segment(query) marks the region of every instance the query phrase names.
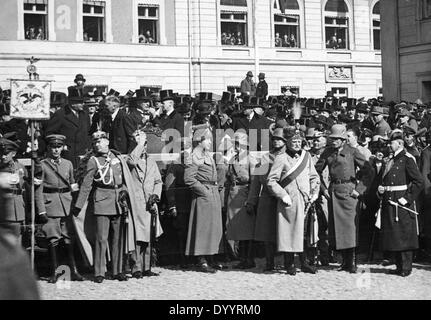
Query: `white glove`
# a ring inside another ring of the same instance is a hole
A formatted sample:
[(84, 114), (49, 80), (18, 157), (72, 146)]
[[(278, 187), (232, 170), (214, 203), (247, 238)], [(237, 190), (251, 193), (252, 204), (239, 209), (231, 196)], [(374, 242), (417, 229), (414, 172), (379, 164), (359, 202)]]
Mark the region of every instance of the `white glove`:
[(383, 194), (385, 190), (383, 186), (379, 186), (378, 188), (378, 192), (379, 194)]
[(285, 195), (282, 199), (282, 201), (286, 206), (290, 206), (292, 205), (292, 201), (290, 196), (289, 195)]
[(43, 180), (36, 178), (34, 178), (34, 184), (37, 186), (41, 185), (43, 181)]
[(406, 199), (402, 197), (403, 198), (398, 199), (398, 201), (402, 206), (406, 206), (408, 203)]
[(312, 194), (312, 195), (309, 201), (310, 203), (314, 203), (318, 198), (318, 194)]

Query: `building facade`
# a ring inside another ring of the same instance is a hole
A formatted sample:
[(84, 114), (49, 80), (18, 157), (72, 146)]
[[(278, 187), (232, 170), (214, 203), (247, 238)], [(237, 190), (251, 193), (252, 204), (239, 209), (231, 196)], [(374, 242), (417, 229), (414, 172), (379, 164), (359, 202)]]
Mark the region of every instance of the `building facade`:
[(431, 101), (431, 0), (381, 0), (382, 14), (382, 32), (385, 36), (382, 40), (382, 53), (385, 59), (382, 61), (383, 81), (383, 92), (385, 97), (389, 100), (405, 100), (413, 102), (418, 98), (425, 102)]
[(260, 72), (266, 73), (270, 94), (276, 95), (287, 89), (304, 97), (321, 97), (331, 90), (335, 96), (362, 97), (371, 98), (382, 94), (380, 35), (380, 2), (376, 0), (102, 0), (98, 1), (78, 0), (2, 0), (0, 14), (0, 86), (7, 89), (10, 78), (21, 78), (25, 76), (26, 59), (32, 56), (41, 59), (37, 64), (41, 80), (53, 80), (53, 89), (65, 92), (76, 73), (84, 73), (88, 84), (105, 85), (122, 93), (143, 86), (153, 85), (183, 93), (196, 93), (202, 91), (220, 92), (237, 88), (248, 70), (253, 70), (255, 77)]

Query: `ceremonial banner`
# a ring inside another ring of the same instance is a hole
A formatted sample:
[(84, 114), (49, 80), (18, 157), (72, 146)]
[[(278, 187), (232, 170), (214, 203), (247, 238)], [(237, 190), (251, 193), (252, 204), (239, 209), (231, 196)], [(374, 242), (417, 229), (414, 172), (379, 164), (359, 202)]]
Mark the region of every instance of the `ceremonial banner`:
[(12, 79), (10, 87), (11, 89), (10, 116), (14, 118), (37, 120), (49, 119), (50, 100), (51, 88), (51, 81), (29, 80), (16, 80)]

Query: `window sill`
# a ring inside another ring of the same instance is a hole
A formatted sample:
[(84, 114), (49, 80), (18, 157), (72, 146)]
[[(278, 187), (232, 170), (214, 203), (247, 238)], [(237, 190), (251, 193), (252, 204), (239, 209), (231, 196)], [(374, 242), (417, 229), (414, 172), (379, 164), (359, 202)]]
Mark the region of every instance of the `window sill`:
[(231, 51), (248, 51), (252, 48), (251, 47), (243, 46), (230, 46), (222, 45), (222, 50)]

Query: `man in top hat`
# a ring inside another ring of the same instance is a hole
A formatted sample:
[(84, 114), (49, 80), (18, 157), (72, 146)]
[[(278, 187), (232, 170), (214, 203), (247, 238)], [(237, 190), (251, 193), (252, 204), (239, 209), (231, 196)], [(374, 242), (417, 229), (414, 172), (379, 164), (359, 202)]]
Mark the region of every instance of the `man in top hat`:
[(371, 112), (375, 126), (373, 133), (373, 135), (378, 135), (384, 137), (388, 137), (389, 133), (391, 129), (389, 125), (384, 118), (384, 107), (374, 106)]
[[(106, 256), (108, 245), (110, 245), (112, 272), (114, 279), (125, 282), (127, 278), (123, 272), (124, 223), (124, 219), (120, 205), (120, 196), (122, 191), (126, 189), (125, 183), (124, 168), (121, 156), (118, 152), (109, 148), (110, 141), (106, 133), (101, 131), (96, 131), (92, 135), (93, 151), (96, 154), (89, 159), (83, 180), (79, 192), (77, 199), (72, 210), (73, 215), (78, 216), (86, 201), (89, 200), (89, 205), (92, 209), (95, 220), (96, 228), (94, 255), (94, 261), (95, 283), (101, 283), (105, 279), (106, 265)], [(108, 239), (113, 240), (109, 243)]]
[(405, 151), (403, 135), (402, 131), (394, 130), (390, 136), (391, 146), (393, 156), (388, 162), (383, 173), (378, 190), (382, 203), (382, 208), (380, 220), (380, 237), (382, 250), (394, 252), (395, 256), (396, 269), (389, 272), (404, 277), (411, 274), (412, 269), (413, 251), (418, 248), (418, 222), (416, 214), (416, 208), (414, 202), (425, 184), (416, 163), (414, 157)]
[(64, 148), (66, 137), (62, 135), (54, 135), (46, 136), (47, 148), (47, 157), (41, 161), (42, 174), (40, 187), (43, 193), (43, 200), (38, 203), (39, 220), (45, 223), (42, 229), (49, 243), (48, 247), (49, 249), (51, 264), (51, 276), (49, 280), (50, 283), (55, 283), (57, 280), (56, 270), (58, 266), (58, 247), (61, 240), (63, 240), (66, 248), (69, 265), (71, 272), (71, 280), (82, 281), (83, 277), (78, 272), (75, 261), (73, 243), (74, 245), (75, 235), (74, 226), (70, 212), (72, 201), (72, 192), (78, 191), (78, 186), (75, 182), (74, 177), (74, 169), (72, 163), (68, 160), (61, 157), (61, 154)]
[(268, 189), (277, 199), (277, 250), (284, 253), (285, 267), (288, 275), (296, 275), (296, 270), (294, 266), (294, 254), (299, 253), (302, 272), (314, 274), (317, 270), (308, 264), (304, 250), (304, 244), (307, 248), (308, 242), (306, 239), (304, 230), (307, 229), (305, 223), (308, 206), (317, 200), (320, 187), (320, 181), (309, 153), (302, 148), (304, 137), (302, 132), (298, 130), (291, 128), (285, 130), (285, 136), (287, 143), (287, 148), (285, 153), (276, 158), (267, 178)]
[(72, 162), (74, 168), (77, 168), (79, 161), (79, 156), (84, 155), (91, 144), (89, 135), (90, 125), (90, 118), (88, 114), (84, 109), (84, 98), (80, 96), (78, 90), (74, 88), (69, 90), (68, 105), (58, 110), (51, 118), (48, 122), (46, 129), (46, 135), (59, 134), (66, 137), (66, 144), (64, 148), (64, 158)]
[(261, 98), (266, 99), (266, 98), (268, 94), (268, 85), (265, 79), (265, 73), (259, 73), (258, 79), (259, 79), (256, 90), (256, 97), (260, 97)]
[(0, 140), (0, 233), (9, 234), (17, 243), (21, 244), (21, 226), (24, 222), (30, 205), (27, 200), (26, 194), (29, 190), (28, 179), (28, 173), (24, 166), (15, 160), (16, 155), (19, 147), (16, 143), (8, 139), (2, 137)]
[(256, 92), (256, 85), (253, 80), (253, 75), (252, 71), (248, 71), (245, 79), (242, 80), (240, 85), (241, 91), (241, 95), (244, 96), (255, 96)]
[(250, 141), (250, 150), (252, 151), (269, 150), (269, 127), (272, 122), (265, 117), (257, 114), (253, 109), (258, 106), (256, 102), (258, 101), (254, 100), (255, 102), (243, 103), (243, 108), (242, 115), (234, 118), (232, 124), (232, 128), (235, 132), (239, 129), (243, 129), (247, 132), (248, 136), (252, 137)]
[(78, 96), (83, 97), (84, 95), (84, 88), (86, 80), (82, 74), (77, 74), (75, 77), (74, 81), (75, 85), (73, 86), (68, 87), (68, 90), (75, 89), (77, 90), (78, 94)]
[(120, 100), (117, 96), (111, 95), (105, 98), (106, 112), (104, 114), (103, 111), (98, 112), (93, 122), (91, 129), (92, 133), (102, 130), (108, 133), (110, 142), (110, 148), (115, 150), (123, 154), (128, 154), (135, 148), (136, 144), (133, 134), (136, 128), (132, 119), (127, 113), (125, 109), (120, 108)]
[(357, 170), (362, 168), (366, 161), (364, 156), (356, 149), (350, 146), (346, 143), (347, 135), (345, 126), (337, 124), (332, 127), (329, 137), (331, 144), (322, 154), (316, 164), (317, 173), (322, 174), (323, 170), (328, 166), (330, 184), (328, 188), (322, 188), (324, 195), (329, 201), (329, 224), (328, 228), (330, 245), (336, 250), (342, 251), (343, 261), (340, 271), (344, 270), (353, 273), (357, 272), (355, 248), (357, 247), (357, 237), (358, 233), (356, 221), (358, 213), (357, 210), (357, 204), (360, 193), (356, 189), (358, 182), (356, 176)]
[(162, 110), (162, 114), (154, 119), (154, 123), (160, 127), (164, 131), (168, 129), (175, 130), (179, 133), (180, 137), (184, 137), (184, 120), (182, 116), (175, 110), (174, 106), (175, 106), (174, 102), (175, 98), (172, 90), (160, 90), (160, 98), (163, 105)]

